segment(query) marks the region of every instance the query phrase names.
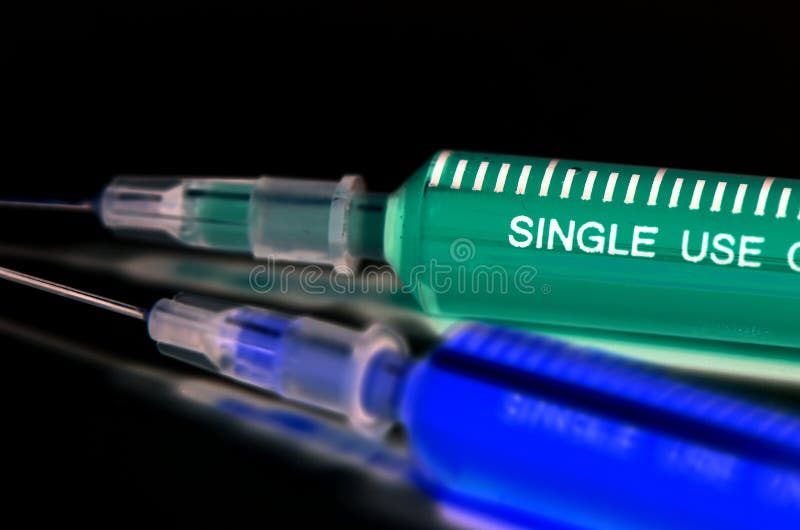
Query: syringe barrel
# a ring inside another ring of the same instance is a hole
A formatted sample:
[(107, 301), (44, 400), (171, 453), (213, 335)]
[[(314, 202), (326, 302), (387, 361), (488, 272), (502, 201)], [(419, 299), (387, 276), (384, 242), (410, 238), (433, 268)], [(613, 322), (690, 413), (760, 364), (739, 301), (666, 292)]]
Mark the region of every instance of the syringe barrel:
[(407, 376), (400, 414), (425, 481), (442, 489), (587, 528), (608, 529), (748, 529), (752, 528), (793, 529), (800, 518), (800, 417), (718, 392), (649, 366), (544, 337), (478, 324), (461, 325), (425, 360), (418, 364)]
[(414, 290), (426, 310), (438, 314), (515, 320), (798, 347), (800, 343), (800, 180), (738, 175), (676, 169), (443, 150), (427, 163), (389, 200), (384, 241), (387, 259)]
[(174, 299), (163, 299), (154, 306), (148, 317), (149, 334), (164, 354), (231, 378), (278, 394), (287, 399), (347, 416), (355, 427), (366, 432), (380, 434), (392, 424), (394, 411), (385, 411), (381, 404), (386, 398), (369, 387), (368, 372), (373, 364), (383, 366), (386, 355), (405, 358), (405, 346), (397, 336), (381, 326), (374, 326), (363, 332), (305, 317), (296, 317), (265, 309), (246, 306), (237, 306), (201, 297), (180, 295)]

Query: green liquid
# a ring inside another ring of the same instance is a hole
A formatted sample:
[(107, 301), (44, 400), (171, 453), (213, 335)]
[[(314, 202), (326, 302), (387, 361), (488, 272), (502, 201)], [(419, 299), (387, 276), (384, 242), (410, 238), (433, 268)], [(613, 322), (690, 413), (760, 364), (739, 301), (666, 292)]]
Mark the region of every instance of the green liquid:
[(598, 163), (461, 152), (454, 152), (444, 159), (436, 156), (389, 199), (384, 239), (387, 258), (429, 313), (463, 317), (488, 318), (788, 346), (800, 344), (800, 235), (800, 182), (781, 179)]
[(194, 179), (189, 181), (184, 192), (185, 209), (188, 215), (181, 229), (181, 240), (191, 245), (230, 251), (248, 252), (250, 248), (249, 237), (249, 222), (250, 196), (255, 181), (212, 179)]

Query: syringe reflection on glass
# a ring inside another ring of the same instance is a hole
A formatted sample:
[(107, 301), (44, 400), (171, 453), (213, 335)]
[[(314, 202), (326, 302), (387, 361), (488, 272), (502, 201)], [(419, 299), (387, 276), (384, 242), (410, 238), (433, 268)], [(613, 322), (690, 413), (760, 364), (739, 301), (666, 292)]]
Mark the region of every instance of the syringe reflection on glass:
[(164, 353), (292, 400), (347, 416), (354, 427), (377, 436), (395, 423), (402, 423), (407, 430), (415, 460), (429, 485), (524, 513), (536, 514), (591, 528), (796, 528), (800, 517), (800, 418), (704, 388), (666, 372), (601, 352), (577, 348), (560, 341), (483, 324), (458, 324), (426, 359), (413, 361), (393, 333), (379, 326), (359, 331), (304, 317), (184, 296), (161, 300), (149, 311), (104, 299), (4, 269), (1, 277), (86, 301), (147, 321), (149, 333)]

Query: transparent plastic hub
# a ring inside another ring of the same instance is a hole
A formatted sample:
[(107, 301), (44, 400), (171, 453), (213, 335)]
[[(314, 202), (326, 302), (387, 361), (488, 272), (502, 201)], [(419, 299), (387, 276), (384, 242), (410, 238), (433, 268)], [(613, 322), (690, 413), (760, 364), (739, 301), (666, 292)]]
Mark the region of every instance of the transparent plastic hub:
[(154, 239), (164, 239), (190, 246), (218, 250), (250, 253), (257, 258), (355, 267), (354, 256), (382, 258), (382, 236), (385, 200), (382, 196), (364, 193), (361, 178), (348, 175), (339, 181), (322, 181), (265, 177), (254, 179), (118, 177), (105, 189), (100, 202), (100, 215), (105, 226), (124, 235)]
[(185, 295), (159, 301), (150, 312), (148, 320), (149, 334), (163, 353), (181, 360), (278, 394), (288, 399), (346, 415), (357, 429), (371, 433), (381, 433), (391, 425), (394, 418), (385, 413), (389, 409), (380, 402), (389, 398), (365, 383), (370, 366), (383, 366), (387, 357), (404, 358), (407, 353), (404, 344), (395, 334), (380, 326), (374, 326), (362, 332), (305, 317), (296, 317), (260, 308), (227, 304), (205, 298)]
[(180, 242), (190, 246), (229, 251), (249, 251), (249, 203), (255, 181), (251, 179), (198, 178), (190, 179), (134, 177), (121, 177), (113, 180), (101, 197), (100, 212), (103, 223), (109, 228), (126, 235), (155, 239), (165, 239)]

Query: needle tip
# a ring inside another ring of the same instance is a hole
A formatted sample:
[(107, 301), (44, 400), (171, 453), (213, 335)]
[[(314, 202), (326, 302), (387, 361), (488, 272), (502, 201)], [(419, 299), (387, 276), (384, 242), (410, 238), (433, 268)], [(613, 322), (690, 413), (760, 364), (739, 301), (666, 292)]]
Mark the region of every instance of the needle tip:
[(91, 212), (95, 210), (95, 206), (94, 202), (89, 200), (81, 201), (45, 200), (32, 200), (24, 199), (4, 198), (0, 200), (0, 207), (11, 208), (38, 209), (60, 211), (87, 212)]

